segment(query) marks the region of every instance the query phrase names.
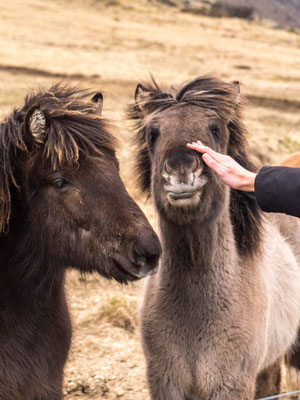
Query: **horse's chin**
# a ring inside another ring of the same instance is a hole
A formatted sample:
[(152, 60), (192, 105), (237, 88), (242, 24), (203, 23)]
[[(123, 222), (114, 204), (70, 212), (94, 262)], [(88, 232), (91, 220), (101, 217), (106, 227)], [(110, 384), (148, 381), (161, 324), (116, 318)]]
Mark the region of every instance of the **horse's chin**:
[(144, 277), (143, 275), (138, 273), (137, 271), (133, 273), (133, 269), (131, 265), (126, 261), (126, 262), (120, 257), (113, 257), (113, 262), (115, 269), (114, 274), (113, 272), (114, 279), (118, 281), (120, 283), (126, 283), (131, 281), (135, 281)]
[[(126, 284), (130, 282), (134, 282), (138, 280), (139, 280), (139, 278), (133, 275), (119, 271), (117, 273), (113, 274), (112, 273), (112, 278), (116, 281), (121, 284)], [(109, 279), (111, 279), (110, 277)]]
[(170, 207), (179, 209), (184, 211), (185, 210), (192, 210), (199, 207), (200, 202), (200, 198), (197, 196), (196, 196), (192, 198), (181, 198), (174, 200), (176, 199), (168, 199), (168, 203)]
[(175, 202), (174, 201), (165, 203), (165, 206), (160, 208), (162, 217), (163, 217), (168, 221), (176, 224), (177, 225), (187, 225), (191, 224), (196, 220), (198, 220), (199, 216), (199, 211), (201, 204), (200, 200), (191, 202), (179, 200), (181, 201)]
[(133, 262), (130, 257), (124, 255), (116, 252), (112, 257), (112, 261), (116, 278), (115, 279), (122, 283), (129, 281), (135, 281), (157, 273), (158, 269), (158, 259), (154, 258), (151, 262), (149, 259), (147, 263), (145, 259), (141, 258)]
[(97, 270), (97, 273), (103, 277), (107, 279), (112, 280), (110, 279), (117, 281), (118, 283), (125, 284), (139, 280), (140, 278), (124, 269), (120, 264), (114, 262), (110, 263), (109, 264), (109, 268), (107, 272), (102, 270)]
[(71, 268), (75, 269), (85, 274), (95, 274), (99, 275), (104, 278), (110, 280), (114, 280), (122, 284), (127, 284), (125, 283), (136, 281), (142, 278), (138, 273), (134, 273), (125, 268), (121, 263), (117, 262), (111, 257), (100, 257), (97, 261), (92, 259), (89, 264), (85, 259), (83, 264), (78, 261), (70, 264)]

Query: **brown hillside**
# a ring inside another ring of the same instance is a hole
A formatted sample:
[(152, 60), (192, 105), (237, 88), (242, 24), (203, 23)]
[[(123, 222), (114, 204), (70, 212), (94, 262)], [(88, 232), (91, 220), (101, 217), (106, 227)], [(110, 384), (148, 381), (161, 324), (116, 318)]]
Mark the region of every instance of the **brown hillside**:
[(265, 19), (272, 20), (277, 23), (278, 26), (283, 27), (287, 27), (300, 28), (300, 1), (298, 0), (235, 0), (221, 0), (221, 3), (228, 4), (232, 4), (238, 6), (248, 7), (252, 7), (256, 15), (261, 18)]
[(277, 27), (293, 28), (300, 29), (300, 0), (215, 0), (155, 0), (165, 4), (183, 7), (183, 10), (201, 14), (201, 9), (205, 14), (205, 10), (213, 16), (219, 16), (223, 14), (245, 18), (265, 19), (276, 23)]

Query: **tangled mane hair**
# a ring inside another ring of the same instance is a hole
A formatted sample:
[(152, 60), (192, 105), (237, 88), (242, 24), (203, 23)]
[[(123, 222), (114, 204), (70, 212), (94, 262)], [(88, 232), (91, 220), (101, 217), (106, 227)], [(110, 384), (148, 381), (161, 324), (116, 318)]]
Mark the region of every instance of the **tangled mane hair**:
[[(197, 78), (181, 87), (177, 92), (173, 87), (167, 92), (163, 92), (153, 78), (151, 82), (144, 85), (138, 85), (136, 93), (136, 101), (129, 106), (128, 115), (136, 131), (135, 140), (137, 151), (135, 167), (138, 184), (142, 192), (150, 195), (151, 183), (151, 161), (147, 147), (146, 128), (149, 117), (162, 112), (168, 108), (187, 104), (213, 110), (219, 115), (220, 119), (227, 122), (229, 137), (228, 154), (245, 168), (253, 172), (257, 170), (254, 164), (249, 160), (249, 155), (246, 129), (242, 121), (242, 102), (240, 98), (238, 82), (227, 83), (210, 76), (203, 76)], [(253, 254), (259, 248), (261, 233), (261, 213), (254, 194), (231, 189), (230, 206), (231, 219), (238, 250), (241, 255)], [(143, 92), (137, 100), (137, 92), (141, 87)]]
[[(114, 153), (116, 144), (114, 137), (110, 134), (107, 122), (99, 113), (95, 102), (86, 99), (95, 94), (66, 84), (56, 83), (48, 91), (41, 88), (26, 96), (23, 106), (15, 109), (8, 115), (0, 125), (0, 233), (7, 233), (8, 229), (11, 211), (11, 191), (15, 188), (19, 189), (21, 184), (16, 177), (16, 170), (23, 160), (35, 154), (39, 153), (42, 162), (48, 162), (52, 169), (56, 169), (59, 165), (77, 163), (80, 157), (89, 153), (100, 154), (103, 148)], [(29, 124), (30, 118), (35, 109), (39, 109), (45, 118), (45, 130), (42, 143), (36, 143), (30, 131)]]

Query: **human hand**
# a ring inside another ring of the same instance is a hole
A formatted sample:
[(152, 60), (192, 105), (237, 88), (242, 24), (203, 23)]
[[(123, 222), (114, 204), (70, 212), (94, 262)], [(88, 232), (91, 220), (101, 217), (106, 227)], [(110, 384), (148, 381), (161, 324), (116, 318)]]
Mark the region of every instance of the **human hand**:
[(252, 192), (254, 189), (254, 185), (256, 174), (245, 169), (233, 159), (229, 156), (218, 153), (213, 150), (209, 147), (204, 145), (199, 141), (191, 143), (192, 144), (188, 143), (186, 146), (201, 153), (203, 153), (202, 157), (203, 161), (219, 175), (222, 181), (234, 189)]

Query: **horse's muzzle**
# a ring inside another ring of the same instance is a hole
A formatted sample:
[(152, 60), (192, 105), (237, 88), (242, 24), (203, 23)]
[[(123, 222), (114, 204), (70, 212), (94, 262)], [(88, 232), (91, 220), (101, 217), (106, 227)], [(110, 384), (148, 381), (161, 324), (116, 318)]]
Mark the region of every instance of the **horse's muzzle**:
[(138, 239), (131, 243), (127, 250), (121, 253), (114, 253), (113, 259), (116, 265), (124, 271), (136, 279), (140, 279), (157, 272), (158, 268), (158, 262), (162, 251), (160, 242), (155, 232), (148, 230), (139, 235)]
[(207, 181), (207, 179), (203, 174), (203, 163), (196, 157), (188, 155), (182, 155), (178, 162), (175, 156), (172, 157), (164, 162), (162, 176), (164, 183), (164, 190), (169, 204), (178, 207), (184, 207), (196, 205), (200, 200), (203, 187)]

